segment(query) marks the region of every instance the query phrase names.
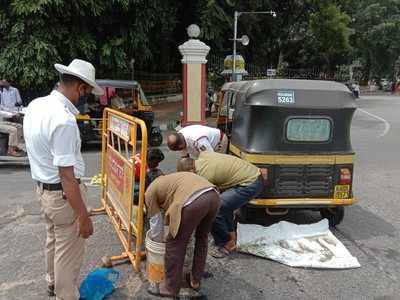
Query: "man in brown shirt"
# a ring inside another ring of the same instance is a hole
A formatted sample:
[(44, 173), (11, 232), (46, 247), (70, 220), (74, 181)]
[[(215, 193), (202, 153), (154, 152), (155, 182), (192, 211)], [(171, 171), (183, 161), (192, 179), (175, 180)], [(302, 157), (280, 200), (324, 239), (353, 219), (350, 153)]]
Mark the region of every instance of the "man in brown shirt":
[(166, 239), (165, 268), (165, 279), (159, 286), (149, 288), (149, 293), (159, 296), (168, 296), (173, 297), (178, 295), (180, 288), (181, 278), (186, 250), (187, 245), (191, 235), (195, 230), (195, 245), (192, 269), (191, 273), (186, 276), (190, 286), (194, 289), (198, 289), (205, 266), (208, 244), (208, 236), (219, 207), (219, 195), (212, 184), (205, 179), (195, 174), (186, 172), (180, 172), (158, 177), (152, 182), (145, 193), (145, 201), (147, 209), (147, 216), (151, 218), (160, 216), (161, 211), (165, 211), (165, 224), (169, 224), (169, 232)]

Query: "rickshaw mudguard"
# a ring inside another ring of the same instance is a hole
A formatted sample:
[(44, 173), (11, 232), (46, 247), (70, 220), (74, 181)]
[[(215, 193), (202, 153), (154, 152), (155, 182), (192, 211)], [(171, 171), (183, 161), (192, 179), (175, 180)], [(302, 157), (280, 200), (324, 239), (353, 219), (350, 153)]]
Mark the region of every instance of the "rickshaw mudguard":
[(358, 201), (354, 198), (342, 199), (328, 198), (292, 198), (270, 199), (261, 199), (257, 198), (252, 200), (248, 204), (248, 206), (255, 207), (263, 207), (268, 208), (266, 207), (285, 208), (321, 208), (326, 207), (347, 206), (352, 205)]

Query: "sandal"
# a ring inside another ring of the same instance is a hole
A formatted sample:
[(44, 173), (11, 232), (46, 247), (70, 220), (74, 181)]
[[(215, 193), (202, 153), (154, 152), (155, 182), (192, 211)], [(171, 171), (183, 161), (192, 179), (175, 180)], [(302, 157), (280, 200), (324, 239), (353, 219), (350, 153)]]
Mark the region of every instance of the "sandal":
[(181, 289), (180, 293), (179, 294), (179, 298), (186, 299), (207, 299), (207, 297), (203, 294), (199, 292), (189, 288), (185, 288), (187, 289)]
[(231, 252), (229, 250), (222, 246), (217, 246), (219, 247), (214, 248), (210, 253), (211, 256), (215, 258), (224, 258), (230, 255)]
[(23, 157), (24, 155), (24, 154), (20, 152), (13, 150), (15, 151), (8, 151), (8, 155), (14, 157)]
[(185, 279), (188, 286), (189, 287), (195, 291), (199, 291), (200, 289), (200, 284), (199, 282), (198, 287), (194, 287), (192, 283), (192, 278), (191, 273), (186, 273), (185, 275)]
[(165, 294), (160, 292), (159, 284), (150, 284), (147, 290), (148, 293), (154, 296), (162, 298), (176, 299), (180, 299), (180, 297), (184, 298), (185, 299), (207, 299), (207, 297), (203, 294), (191, 289), (186, 289), (186, 293), (183, 288), (178, 295)]
[(236, 237), (231, 235), (230, 233), (230, 239), (224, 246), (224, 248), (230, 252), (232, 252), (236, 251), (237, 247), (236, 242)]
[(160, 292), (159, 283), (155, 283), (157, 284), (150, 284), (147, 290), (148, 293), (154, 296), (160, 297), (162, 298), (179, 299), (179, 297), (175, 295), (171, 294), (165, 294)]

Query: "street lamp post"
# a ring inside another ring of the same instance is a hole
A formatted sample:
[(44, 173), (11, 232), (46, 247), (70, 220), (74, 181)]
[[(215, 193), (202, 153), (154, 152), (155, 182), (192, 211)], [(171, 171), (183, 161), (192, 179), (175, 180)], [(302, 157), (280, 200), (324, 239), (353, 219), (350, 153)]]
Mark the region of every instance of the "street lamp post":
[(132, 82), (134, 79), (134, 66), (135, 60), (133, 57), (130, 62), (131, 72)]
[(232, 81), (236, 81), (236, 50), (237, 32), (237, 25), (239, 14), (239, 12), (235, 11), (234, 14), (234, 30), (233, 47), (233, 61), (232, 59), (233, 64), (232, 69)]
[(276, 12), (271, 10), (272, 11), (255, 11), (241, 12), (235, 11), (234, 14), (234, 27), (233, 48), (233, 56), (232, 77), (232, 81), (236, 81), (236, 42), (239, 41), (244, 45), (248, 45), (249, 41), (249, 38), (245, 35), (243, 35), (239, 40), (237, 37), (237, 25), (239, 16), (243, 14), (269, 14), (273, 16), (271, 17), (276, 17)]

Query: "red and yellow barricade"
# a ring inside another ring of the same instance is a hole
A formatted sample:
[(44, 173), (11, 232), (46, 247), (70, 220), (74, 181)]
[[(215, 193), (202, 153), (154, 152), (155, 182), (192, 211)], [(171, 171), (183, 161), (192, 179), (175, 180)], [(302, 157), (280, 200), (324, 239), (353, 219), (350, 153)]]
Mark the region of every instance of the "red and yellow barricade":
[[(147, 129), (144, 121), (112, 109), (106, 108), (103, 113), (102, 132), (102, 190), (101, 199), (103, 207), (95, 211), (105, 211), (114, 227), (123, 247), (122, 255), (106, 257), (104, 264), (109, 265), (112, 261), (124, 259), (129, 259), (133, 265), (135, 270), (139, 272), (141, 258), (145, 255), (142, 249), (143, 235), (144, 201), (146, 164), (141, 163), (139, 186), (139, 190), (138, 194), (134, 194), (135, 174), (134, 156), (139, 153), (142, 162), (147, 161)], [(141, 141), (138, 146), (137, 136), (138, 128), (141, 132)]]

